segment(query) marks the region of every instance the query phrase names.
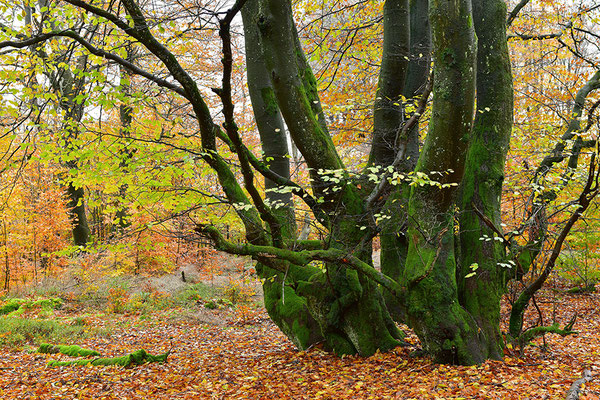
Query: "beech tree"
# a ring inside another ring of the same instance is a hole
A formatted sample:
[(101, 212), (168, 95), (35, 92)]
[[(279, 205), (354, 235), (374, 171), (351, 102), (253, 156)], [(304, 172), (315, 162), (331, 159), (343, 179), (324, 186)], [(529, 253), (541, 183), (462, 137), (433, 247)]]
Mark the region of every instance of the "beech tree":
[[(335, 354), (358, 354), (366, 356), (402, 345), (403, 334), (395, 323), (404, 322), (417, 333), (425, 350), (439, 362), (469, 364), (502, 358), (504, 342), (500, 329), (500, 302), (509, 280), (522, 278), (537, 253), (538, 239), (523, 245), (501, 231), (501, 200), (505, 162), (512, 130), (513, 92), (506, 28), (507, 12), (504, 0), (386, 0), (383, 10), (383, 50), (377, 91), (374, 95), (372, 145), (365, 169), (358, 173), (347, 168), (331, 138), (313, 71), (302, 48), (290, 0), (238, 0), (225, 10), (215, 10), (222, 46), (222, 78), (220, 87), (212, 89), (221, 99), (223, 124), (219, 125), (195, 79), (161, 37), (159, 23), (153, 19), (154, 12), (134, 0), (115, 2), (88, 2), (81, 0), (64, 0), (92, 24), (106, 24), (149, 53), (167, 74), (153, 73), (109, 46), (88, 40), (74, 29), (43, 29), (33, 36), (0, 42), (0, 47), (26, 48), (56, 37), (66, 38), (89, 54), (103, 58), (174, 93), (190, 104), (201, 144), (193, 153), (215, 172), (224, 195), (245, 228), (245, 243), (230, 242), (214, 225), (198, 223), (194, 231), (227, 253), (252, 256), (263, 285), (265, 306), (271, 318), (300, 350), (321, 342)], [(243, 19), (248, 87), (263, 153), (262, 161), (244, 143), (235, 117), (232, 90), (233, 56), (231, 28), (237, 14)], [(306, 205), (326, 234), (320, 240), (300, 240), (296, 223), (295, 199)], [(287, 132), (307, 165), (311, 182), (307, 187), (291, 180)], [(598, 192), (598, 173), (592, 156), (588, 181), (580, 196), (570, 229)], [(431, 115), (421, 147), (419, 121), (432, 94)], [(532, 296), (526, 293), (510, 334), (522, 337), (522, 312)], [(372, 258), (373, 239), (381, 237), (381, 270), (374, 268)], [(569, 333), (571, 326), (527, 333), (527, 339), (544, 332)], [(232, 151), (237, 158), (235, 168), (224, 154)], [(264, 176), (266, 192), (259, 185)]]

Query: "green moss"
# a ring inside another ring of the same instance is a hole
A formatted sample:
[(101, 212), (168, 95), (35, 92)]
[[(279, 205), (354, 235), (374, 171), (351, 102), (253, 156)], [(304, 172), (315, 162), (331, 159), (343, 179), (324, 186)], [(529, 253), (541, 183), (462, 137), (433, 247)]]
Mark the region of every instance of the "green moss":
[(261, 97), (263, 101), (265, 111), (269, 114), (273, 115), (277, 113), (279, 109), (276, 97), (274, 92), (271, 87), (262, 87), (261, 90)]
[(315, 77), (311, 69), (309, 67), (303, 71), (303, 75), (304, 85), (309, 95), (311, 101), (315, 101), (318, 100), (318, 85)]
[(21, 306), (25, 301), (26, 300), (13, 298), (14, 299), (10, 299), (1, 307), (0, 308), (0, 315), (3, 315), (8, 314), (20, 308)]
[(94, 350), (84, 349), (76, 345), (67, 346), (63, 345), (53, 345), (45, 343), (40, 345), (38, 351), (39, 353), (54, 354), (59, 353), (73, 357), (83, 357), (100, 356), (100, 353)]
[(169, 352), (156, 356), (147, 353), (144, 349), (141, 349), (121, 357), (88, 359), (84, 360), (58, 361), (49, 361), (47, 366), (71, 366), (75, 365), (82, 366), (88, 365), (99, 366), (117, 366), (128, 367), (134, 365), (140, 365), (151, 362), (166, 362)]
[(286, 335), (299, 349), (304, 350), (314, 343), (319, 340), (320, 332), (316, 329), (316, 325), (310, 316), (307, 305), (306, 299), (297, 295), (295, 291), (291, 287), (286, 285), (282, 290), (281, 283), (275, 280), (264, 285), (265, 306), (271, 318)]
[(63, 304), (62, 300), (58, 298), (47, 298), (34, 300), (26, 299), (12, 298), (7, 301), (0, 309), (0, 315), (5, 315), (11, 313), (15, 315), (22, 314), (25, 310), (38, 307), (45, 311), (50, 311), (54, 309), (60, 308)]
[(295, 337), (299, 339), (297, 340), (301, 343), (309, 343), (310, 337), (310, 331), (306, 326), (301, 324), (297, 318), (293, 323), (292, 328), (292, 332), (293, 330)]
[(352, 344), (352, 343), (342, 336), (336, 333), (330, 332), (326, 335), (326, 342), (328, 346), (337, 356), (357, 354), (356, 348)]
[(27, 306), (28, 308), (39, 307), (43, 309), (44, 310), (49, 310), (61, 308), (63, 304), (62, 300), (58, 298), (52, 298), (48, 299), (39, 299)]
[(441, 58), (447, 66), (452, 67), (456, 66), (457, 64), (457, 58), (455, 53), (453, 49), (449, 48), (446, 48), (441, 54)]

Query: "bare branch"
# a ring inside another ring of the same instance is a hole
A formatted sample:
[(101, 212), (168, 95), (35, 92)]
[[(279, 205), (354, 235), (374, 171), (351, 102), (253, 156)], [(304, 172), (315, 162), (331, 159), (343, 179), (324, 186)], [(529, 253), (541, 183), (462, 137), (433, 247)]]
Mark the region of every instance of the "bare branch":
[(506, 36), (508, 40), (513, 39), (519, 39), (524, 41), (531, 40), (543, 40), (561, 37), (563, 33), (561, 32), (555, 32), (557, 33), (552, 33), (536, 35), (530, 35), (517, 33)]
[(513, 9), (508, 15), (507, 20), (507, 27), (509, 27), (513, 22), (522, 8), (528, 4), (531, 0), (521, 0)]

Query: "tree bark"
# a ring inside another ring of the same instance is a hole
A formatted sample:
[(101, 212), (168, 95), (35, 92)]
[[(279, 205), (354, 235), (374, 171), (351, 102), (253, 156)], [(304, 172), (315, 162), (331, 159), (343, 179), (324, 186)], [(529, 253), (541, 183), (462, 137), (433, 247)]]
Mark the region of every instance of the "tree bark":
[(403, 109), (403, 101), (402, 97), (409, 58), (410, 35), (409, 8), (408, 0), (386, 0), (383, 9), (383, 25), (384, 29), (382, 58), (378, 86), (374, 107), (374, 115), (373, 119), (374, 125), (372, 145), (369, 164), (386, 166), (392, 164), (396, 156), (396, 136), (402, 119)]
[[(285, 128), (264, 59), (256, 18), (258, 14), (258, 0), (248, 0), (241, 10), (244, 28), (248, 87), (263, 152), (263, 159), (271, 171), (286, 179), (290, 178), (289, 156)], [(312, 345), (323, 340), (318, 324), (310, 314), (306, 300), (297, 294), (294, 280), (302, 277), (294, 276), (298, 266), (291, 266), (284, 262), (287, 273), (270, 268), (262, 263), (256, 267), (263, 282), (263, 288), (265, 307), (271, 318), (299, 349), (305, 350)], [(270, 179), (265, 178), (265, 197), (273, 207), (275, 215), (278, 219), (285, 242), (291, 243), (295, 240), (297, 232), (292, 192), (281, 190), (286, 188)], [(306, 274), (302, 278), (307, 280), (311, 274)]]
[[(365, 214), (364, 205), (357, 188), (349, 179), (325, 126), (314, 77), (301, 49), (292, 17), (291, 3), (287, 1), (264, 0), (260, 4), (258, 23), (267, 67), (273, 84), (275, 96), (293, 139), (311, 169), (312, 186), (315, 194), (322, 197), (323, 208), (331, 217), (329, 247), (357, 255), (363, 261), (371, 263), (371, 243), (363, 241), (364, 233), (360, 228)], [(311, 276), (309, 280), (298, 283), (298, 293), (306, 299), (311, 315), (318, 323), (328, 347), (338, 354), (354, 354), (369, 355), (378, 350), (387, 350), (399, 344), (400, 333), (392, 322), (377, 285), (336, 262), (326, 262), (324, 271)]]
[[(460, 256), (458, 263), (459, 300), (461, 305), (473, 316), (485, 340), (486, 358), (500, 359), (503, 354), (503, 340), (499, 329), (500, 317), (500, 300), (505, 290), (508, 271), (500, 266), (506, 255), (504, 244), (494, 239), (496, 233), (479, 217), (474, 208), (481, 212), (497, 227), (501, 227), (501, 202), (504, 168), (512, 127), (513, 96), (511, 67), (506, 39), (506, 28), (505, 24), (506, 6), (502, 0), (482, 0), (474, 2), (473, 15), (478, 44), (477, 81), (477, 110), (472, 134), (467, 155), (465, 172), (461, 187), (461, 209), (459, 221), (460, 231), (459, 236)], [(485, 236), (490, 240), (482, 240)]]
[[(410, 190), (408, 183), (404, 183), (393, 189), (380, 213), (391, 218), (381, 224), (380, 240), (381, 246), (380, 259), (381, 271), (396, 280), (400, 280), (405, 265), (408, 248), (408, 241), (406, 236), (408, 217), (407, 209)], [(424, 93), (430, 70), (431, 54), (430, 31), (428, 11), (428, 0), (416, 0), (410, 2), (410, 52), (405, 81), (402, 90), (402, 95), (405, 99), (403, 109), (409, 107), (414, 108), (417, 101)], [(397, 171), (406, 174), (415, 169), (419, 154), (419, 127), (418, 122), (408, 130), (405, 137), (398, 137), (401, 131), (401, 125), (396, 126), (395, 131), (396, 151), (403, 151), (403, 161)], [(383, 292), (388, 309), (395, 320), (402, 323), (404, 319), (404, 308), (395, 295), (388, 291)], [(402, 124), (406, 123), (411, 112), (403, 111)], [(387, 79), (395, 79), (394, 74), (389, 74)], [(386, 28), (384, 19), (384, 32)], [(401, 35), (400, 40), (404, 39)]]
[(409, 204), (409, 224), (408, 237), (410, 241), (403, 281), (408, 290), (406, 305), (407, 320), (421, 340), (426, 350), (432, 354), (438, 362), (472, 364), (482, 362), (486, 357), (485, 347), (474, 320), (458, 302), (453, 228), (456, 187), (462, 178), (465, 164), (466, 152), (471, 132), (475, 94), (476, 44), (472, 20), (471, 0), (463, 0), (451, 3), (440, 0), (432, 0), (429, 7), (432, 35), (435, 82), (432, 115), (429, 131), (415, 173), (422, 173), (439, 182), (439, 186), (419, 185), (413, 187)]

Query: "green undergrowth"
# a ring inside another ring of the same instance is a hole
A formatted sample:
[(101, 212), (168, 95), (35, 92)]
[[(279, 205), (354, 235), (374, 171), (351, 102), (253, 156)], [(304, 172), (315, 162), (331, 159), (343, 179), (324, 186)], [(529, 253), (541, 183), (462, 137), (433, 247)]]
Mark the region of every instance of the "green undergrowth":
[(59, 298), (39, 298), (35, 299), (23, 298), (7, 298), (0, 307), (0, 315), (10, 315), (12, 316), (19, 315), (29, 310), (37, 308), (46, 313), (50, 313), (54, 310), (62, 307), (63, 301)]
[[(75, 310), (79, 313), (104, 313), (108, 315), (140, 315), (142, 320), (150, 320), (154, 314), (165, 312), (171, 314), (190, 312), (200, 307), (210, 309), (223, 309), (234, 308), (240, 305), (246, 306), (256, 303), (253, 286), (239, 280), (231, 280), (222, 287), (201, 282), (189, 283), (176, 290), (170, 291), (161, 290), (148, 284), (140, 288), (135, 286), (128, 277), (117, 276), (108, 278), (105, 282), (94, 285), (79, 286), (77, 292), (52, 292), (57, 298), (37, 300), (11, 299), (1, 303), (0, 307), (4, 306), (6, 311), (0, 311), (0, 315), (6, 313), (12, 315), (34, 305), (44, 308), (38, 315), (49, 317), (53, 310), (61, 305), (62, 301), (57, 297), (62, 297), (71, 312)], [(33, 298), (40, 295), (51, 283), (44, 285), (39, 293), (35, 287), (27, 296)]]
[(202, 283), (196, 283), (189, 286), (175, 295), (175, 302), (183, 305), (190, 304), (195, 302), (204, 301), (220, 295), (220, 290), (212, 286)]
[(37, 344), (47, 341), (63, 341), (87, 337), (92, 331), (82, 322), (63, 320), (56, 318), (55, 310), (63, 307), (64, 301), (59, 298), (41, 298), (6, 298), (0, 302), (0, 346), (17, 347), (29, 344)]
[(564, 280), (571, 288), (567, 290), (567, 293), (577, 294), (580, 293), (589, 293), (595, 291), (595, 286), (600, 280), (600, 264), (598, 261), (599, 256), (595, 254), (590, 254), (586, 251), (567, 251), (562, 253), (557, 263), (556, 268), (558, 276)]

